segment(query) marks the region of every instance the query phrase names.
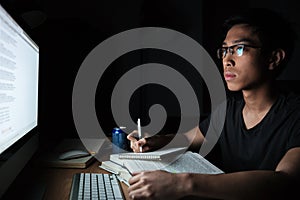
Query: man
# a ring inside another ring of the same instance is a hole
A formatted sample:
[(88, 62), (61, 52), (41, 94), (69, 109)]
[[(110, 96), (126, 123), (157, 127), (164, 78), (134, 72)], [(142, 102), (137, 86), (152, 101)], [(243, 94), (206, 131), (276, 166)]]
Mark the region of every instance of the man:
[[(296, 95), (280, 93), (275, 84), (275, 79), (286, 65), (292, 53), (295, 36), (288, 23), (278, 15), (266, 9), (255, 9), (232, 17), (225, 21), (224, 28), (225, 35), (222, 46), (218, 51), (218, 56), (222, 61), (225, 80), (230, 91), (241, 91), (242, 98), (234, 97), (228, 98), (225, 124), (217, 144), (211, 153), (217, 160), (218, 166), (227, 173), (215, 175), (182, 173), (174, 174), (162, 171), (153, 171), (136, 173), (130, 180), (129, 196), (134, 199), (177, 199), (189, 195), (217, 199), (290, 199), (299, 185), (300, 174), (300, 100)], [(134, 138), (135, 131), (128, 136), (132, 148), (136, 153), (141, 145), (144, 151), (149, 151), (159, 147), (171, 140), (174, 136), (168, 135), (142, 139), (138, 141)], [(193, 147), (199, 148), (204, 140), (204, 136), (208, 128), (209, 118), (184, 135), (185, 139), (191, 142)]]

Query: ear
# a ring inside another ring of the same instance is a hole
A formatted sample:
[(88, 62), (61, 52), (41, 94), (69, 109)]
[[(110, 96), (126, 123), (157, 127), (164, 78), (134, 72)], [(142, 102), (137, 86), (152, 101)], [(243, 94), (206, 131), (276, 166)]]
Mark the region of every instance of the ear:
[(278, 49), (274, 50), (271, 54), (271, 56), (269, 60), (269, 70), (273, 70), (277, 68), (284, 59), (285, 57), (285, 51), (282, 49)]

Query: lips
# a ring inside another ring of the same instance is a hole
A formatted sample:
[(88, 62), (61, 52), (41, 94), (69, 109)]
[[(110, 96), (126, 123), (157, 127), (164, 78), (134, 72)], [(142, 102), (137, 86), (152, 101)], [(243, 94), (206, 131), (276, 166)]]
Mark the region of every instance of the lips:
[(233, 80), (236, 76), (234, 73), (230, 72), (225, 72), (224, 75), (225, 80), (228, 81)]

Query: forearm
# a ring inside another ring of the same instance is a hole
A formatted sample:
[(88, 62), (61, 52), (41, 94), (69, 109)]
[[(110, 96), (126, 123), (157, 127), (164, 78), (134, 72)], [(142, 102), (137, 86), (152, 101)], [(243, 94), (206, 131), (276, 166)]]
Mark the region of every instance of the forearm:
[(195, 151), (199, 151), (199, 149), (204, 140), (204, 137), (200, 130), (197, 125), (197, 127), (194, 128), (184, 133), (179, 134), (175, 135), (175, 134), (166, 135), (168, 142), (172, 142), (172, 146), (184, 146), (189, 147), (189, 150)]
[(188, 142), (189, 150), (198, 152), (204, 140), (204, 137), (198, 126), (183, 134), (187, 142)]
[(203, 142), (204, 138), (202, 134), (198, 130), (200, 129), (195, 128), (185, 133), (171, 134), (165, 135), (163, 140), (165, 144), (169, 143), (173, 147), (183, 147), (181, 146), (189, 147), (189, 150), (199, 150), (200, 147)]
[(152, 151), (163, 147), (167, 145), (169, 145), (169, 147), (181, 147), (186, 146), (184, 147), (189, 147), (190, 150), (199, 150), (200, 147), (204, 139), (204, 137), (200, 131), (198, 127), (196, 127), (184, 133), (171, 134), (161, 135), (155, 135), (151, 137), (147, 137), (145, 138), (146, 142), (145, 143), (147, 144), (142, 144), (145, 151)]
[(292, 192), (287, 190), (291, 188), (292, 182), (287, 175), (279, 172), (267, 171), (246, 171), (244, 172), (240, 172), (225, 174), (214, 175), (194, 174), (186, 174), (181, 176), (185, 184), (182, 192), (186, 195), (192, 195), (220, 199), (277, 199), (281, 196), (285, 197), (290, 195)]

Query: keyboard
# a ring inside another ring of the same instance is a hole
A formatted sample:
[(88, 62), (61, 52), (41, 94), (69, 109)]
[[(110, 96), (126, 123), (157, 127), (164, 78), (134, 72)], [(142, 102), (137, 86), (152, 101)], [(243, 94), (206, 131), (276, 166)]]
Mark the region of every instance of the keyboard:
[(116, 175), (115, 174), (93, 173), (78, 173), (73, 176), (71, 191), (70, 196), (70, 200), (100, 200), (104, 199), (111, 200), (121, 200), (125, 199), (123, 195), (122, 190)]

